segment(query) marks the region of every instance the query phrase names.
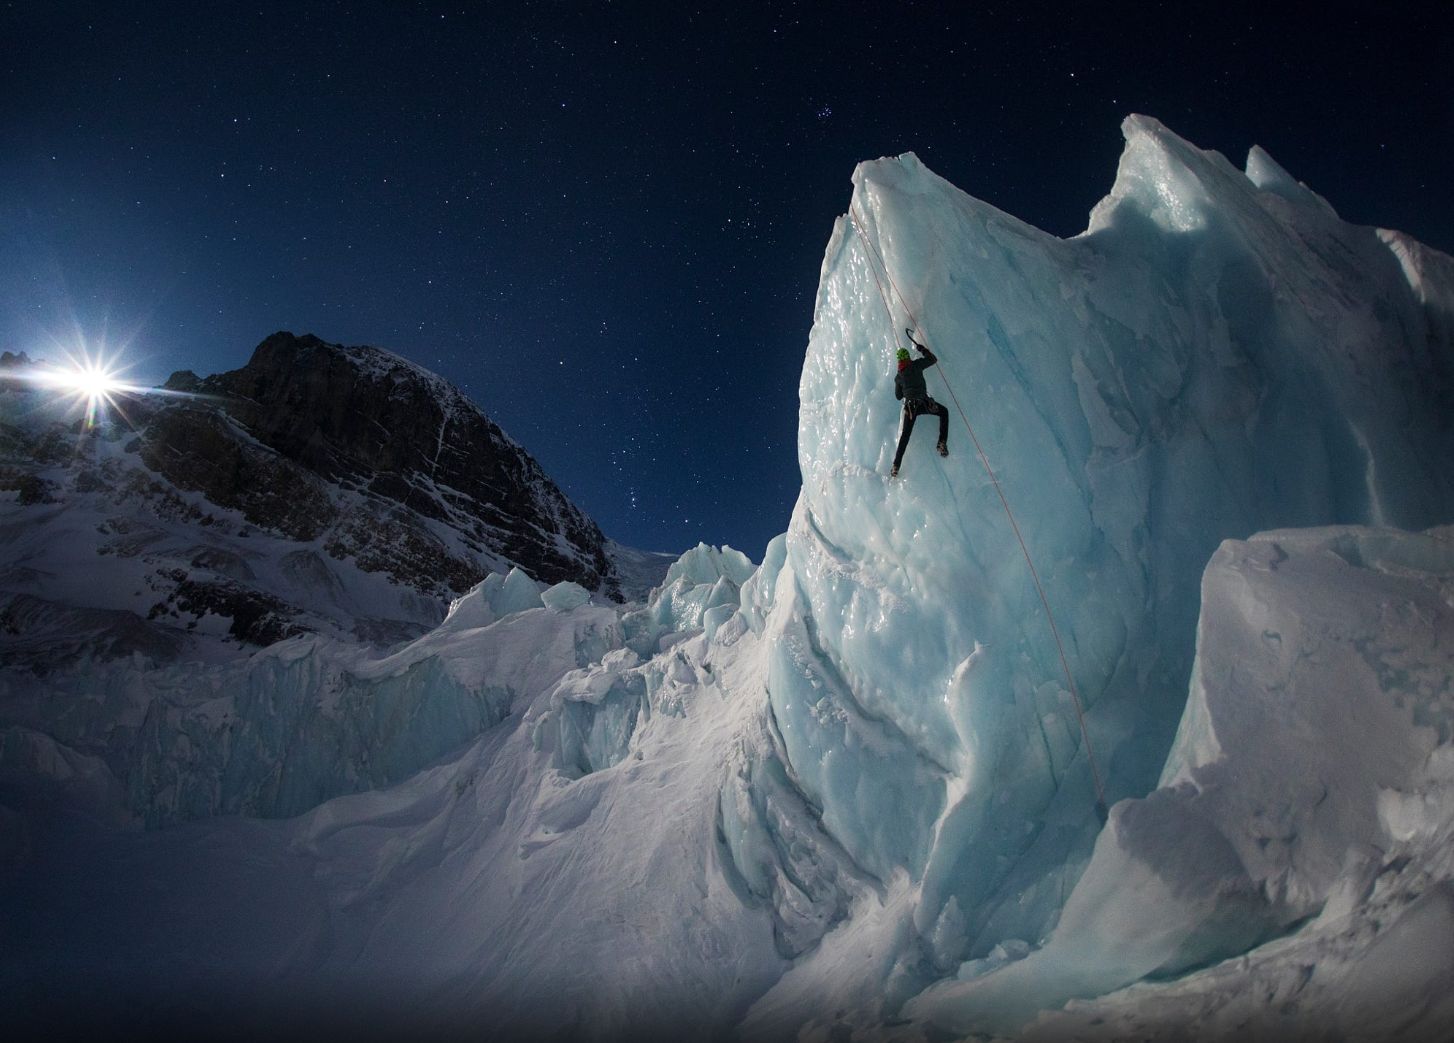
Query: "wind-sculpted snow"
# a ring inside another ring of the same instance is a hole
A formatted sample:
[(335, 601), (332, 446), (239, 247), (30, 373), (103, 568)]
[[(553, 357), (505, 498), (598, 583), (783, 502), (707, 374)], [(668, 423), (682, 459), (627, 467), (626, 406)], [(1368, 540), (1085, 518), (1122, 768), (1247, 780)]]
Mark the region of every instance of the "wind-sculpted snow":
[(1396, 251), (1373, 229), (1349, 226), (1257, 149), (1245, 174), (1142, 117), (1130, 118), (1117, 182), (1082, 236), (1063, 242), (957, 191), (908, 155), (859, 167), (849, 217), (841, 218), (828, 245), (800, 390), (799, 458), (804, 481), (763, 625), (770, 644), (770, 702), (788, 772), (822, 811), (823, 824), (862, 869), (885, 883), (901, 871), (920, 889), (902, 962), (911, 978), (946, 973), (1010, 940), (1039, 940), (1053, 925), (1100, 828), (1083, 743), (1048, 624), (1005, 512), (955, 410), (947, 460), (934, 455), (932, 435), (917, 431), (898, 480), (887, 477), (898, 429), (892, 357), (910, 324), (942, 361), (928, 372), (930, 393), (955, 409), (951, 388), (994, 466), (1054, 609), (1111, 801), (1153, 787), (1187, 696), (1200, 571), (1220, 541), (1271, 527), (1368, 522), (1416, 529), (1454, 518), (1450, 460), (1451, 361), (1448, 259), (1425, 249)]

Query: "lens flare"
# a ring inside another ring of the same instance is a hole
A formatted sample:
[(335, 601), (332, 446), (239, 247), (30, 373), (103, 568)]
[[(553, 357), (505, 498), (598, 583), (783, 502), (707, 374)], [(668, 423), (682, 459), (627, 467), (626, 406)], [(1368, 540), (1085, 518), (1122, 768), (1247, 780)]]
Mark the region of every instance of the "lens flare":
[(119, 411), (119, 396), (141, 393), (144, 389), (132, 386), (123, 380), (113, 361), (107, 359), (103, 353), (91, 354), (83, 349), (75, 353), (66, 352), (64, 364), (57, 365), (42, 365), (29, 377), (35, 384), (52, 389), (84, 410), (86, 428), (93, 427), (113, 409)]
[(44, 380), (48, 385), (88, 400), (103, 400), (110, 394), (122, 390), (124, 386), (103, 363), (85, 363), (51, 371)]
[(88, 427), (94, 426), (99, 415), (115, 405), (114, 395), (125, 389), (125, 385), (115, 378), (102, 361), (93, 362), (89, 361), (74, 367), (70, 372), (61, 374), (61, 386), (85, 402), (86, 422)]

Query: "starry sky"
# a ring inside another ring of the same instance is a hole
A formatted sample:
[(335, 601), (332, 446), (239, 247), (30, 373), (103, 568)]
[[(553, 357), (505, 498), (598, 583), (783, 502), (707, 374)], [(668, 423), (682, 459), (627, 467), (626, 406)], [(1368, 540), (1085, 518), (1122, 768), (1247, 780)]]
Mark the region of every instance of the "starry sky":
[(731, 544), (758, 560), (768, 539), (785, 529), (799, 483), (795, 449), (798, 381), (823, 251), (858, 161), (910, 150), (959, 187), (1056, 235), (1076, 235), (1114, 178), (1123, 116), (1140, 111), (1239, 165), (1256, 142), (1354, 222), (1398, 228), (1454, 252), (1454, 95), (1447, 85), (1454, 44), (1434, 5), (1084, 4), (855, 2), (750, 4), (523, 2), (505, 3), (0, 3), (0, 347), (49, 358), (78, 341), (124, 351), (131, 379), (156, 384), (177, 368), (207, 374), (240, 366), (275, 329), (388, 348), (454, 381), (522, 444), (609, 535), (636, 547), (678, 551), (701, 541)]

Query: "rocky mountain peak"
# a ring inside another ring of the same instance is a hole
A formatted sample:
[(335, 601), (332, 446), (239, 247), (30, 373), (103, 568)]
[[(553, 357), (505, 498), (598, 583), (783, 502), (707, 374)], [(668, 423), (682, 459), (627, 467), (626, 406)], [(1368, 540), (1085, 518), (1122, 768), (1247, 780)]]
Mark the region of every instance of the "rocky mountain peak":
[[(244, 642), (263, 643), (300, 630), (321, 629), (392, 641), (438, 622), (447, 604), (490, 573), (517, 566), (541, 584), (570, 580), (610, 598), (622, 599), (619, 550), (554, 484), (530, 455), (446, 380), (387, 351), (280, 331), (265, 339), (242, 368), (206, 377), (179, 370), (163, 386), (174, 395), (143, 395), (125, 410), (136, 427), (66, 444), (70, 427), (43, 422), (33, 403), (3, 403), (6, 485), (20, 490), (10, 566), (0, 597), (54, 598), (39, 582), (54, 546), (94, 543), (97, 568), (118, 576), (58, 599), (66, 606), (137, 612), (161, 626), (215, 629), (219, 618)], [(23, 513), (27, 504), (46, 504), (50, 513)], [(52, 529), (64, 522), (70, 535), (60, 540)]]

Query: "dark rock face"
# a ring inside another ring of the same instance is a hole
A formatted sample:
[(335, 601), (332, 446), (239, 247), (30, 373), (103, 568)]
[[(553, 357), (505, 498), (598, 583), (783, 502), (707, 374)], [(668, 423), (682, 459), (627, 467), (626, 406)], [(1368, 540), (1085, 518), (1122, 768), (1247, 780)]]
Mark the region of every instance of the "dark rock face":
[(197, 621), (209, 614), (230, 619), (229, 634), (240, 641), (257, 645), (267, 645), (307, 630), (293, 623), (293, 619), (298, 613), (276, 597), (231, 581), (208, 581), (195, 579), (181, 569), (174, 569), (168, 576), (175, 584), (166, 599), (155, 604), (148, 613), (148, 620), (168, 615), (185, 619), (191, 617), (188, 628), (195, 628)]
[(176, 631), (153, 626), (131, 611), (71, 607), (24, 594), (0, 600), (0, 649), (7, 667), (28, 670), (40, 677), (83, 656), (102, 661), (140, 655), (155, 661), (166, 661), (176, 656), (184, 646)]
[[(303, 541), (327, 533), (326, 550), (336, 558), (351, 556), (365, 571), (389, 571), (396, 579), (435, 594), (462, 593), (489, 572), (484, 555), (506, 557), (543, 583), (569, 579), (612, 596), (620, 592), (597, 524), (568, 501), (535, 461), (452, 385), (394, 355), (374, 348), (331, 345), (313, 336), (279, 332), (264, 340), (244, 368), (199, 380), (183, 371), (167, 386), (203, 396), (158, 412), (148, 430), (147, 463), (182, 487), (200, 490), (217, 505), (240, 508), (251, 522)], [(356, 491), (364, 503), (349, 508), (324, 491), (331, 486)], [(447, 549), (436, 530), (442, 525), (477, 554)], [(249, 445), (239, 432), (262, 445)]]
[(300, 466), (245, 439), (226, 413), (212, 405), (186, 405), (167, 406), (152, 417), (139, 452), (144, 463), (180, 488), (199, 491), (219, 507), (239, 509), (249, 521), (300, 541), (317, 539), (339, 515), (321, 484)]

